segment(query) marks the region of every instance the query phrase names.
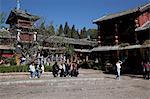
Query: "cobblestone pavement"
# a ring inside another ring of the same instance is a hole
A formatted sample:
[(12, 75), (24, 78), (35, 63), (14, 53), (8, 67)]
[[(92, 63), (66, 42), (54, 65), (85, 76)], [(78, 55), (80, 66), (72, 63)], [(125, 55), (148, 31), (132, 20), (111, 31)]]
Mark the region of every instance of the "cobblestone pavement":
[(0, 74), (0, 99), (31, 99), (29, 98), (36, 99), (150, 99), (150, 81), (148, 80), (144, 80), (141, 75), (122, 75), (120, 81), (114, 79), (116, 75), (108, 74), (104, 74), (100, 71), (88, 70), (82, 69), (81, 68), (79, 77), (69, 77), (63, 78), (57, 77), (59, 78), (53, 78), (51, 73), (44, 73), (40, 79), (29, 79), (29, 73), (10, 73)]

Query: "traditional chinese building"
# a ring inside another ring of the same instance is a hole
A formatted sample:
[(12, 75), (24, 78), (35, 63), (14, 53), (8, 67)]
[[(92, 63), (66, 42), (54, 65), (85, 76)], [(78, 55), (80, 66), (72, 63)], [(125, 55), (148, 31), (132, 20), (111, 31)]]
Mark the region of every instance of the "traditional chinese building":
[(15, 36), (11, 36), (9, 31), (5, 29), (0, 29), (0, 54), (1, 58), (9, 58), (13, 56), (14, 56), (14, 49), (15, 51), (14, 43), (16, 39), (16, 37)]
[(127, 10), (119, 13), (107, 15), (93, 21), (93, 23), (97, 24), (98, 28), (99, 35), (98, 37), (99, 47), (92, 49), (93, 53), (96, 53), (97, 57), (102, 65), (105, 66), (104, 62), (105, 63), (109, 62), (114, 65), (115, 65), (115, 63), (118, 58), (124, 62), (123, 67), (124, 70), (128, 71), (132, 71), (137, 72), (141, 70), (141, 65), (140, 67), (141, 60), (145, 59), (146, 60), (150, 60), (148, 56), (150, 56), (150, 42), (149, 44), (150, 36), (150, 3), (146, 4), (146, 5), (132, 9)]
[[(44, 38), (44, 37), (39, 35), (38, 38), (38, 42), (40, 43), (39, 50), (43, 50), (43, 54), (45, 51), (45, 53), (50, 56), (49, 57), (51, 62), (56, 61), (61, 61), (59, 62), (66, 61), (68, 58), (68, 61), (78, 61), (76, 60), (84, 61), (88, 61), (88, 59), (90, 59), (91, 48), (92, 49), (95, 45), (96, 47), (98, 43), (93, 41), (90, 41), (86, 39), (76, 39), (64, 37), (58, 36), (52, 36), (45, 38), (47, 39), (42, 39), (40, 38)], [(45, 57), (47, 57), (46, 55)]]
[(9, 31), (13, 34), (11, 35), (16, 37), (16, 50), (17, 56), (15, 57), (17, 57), (16, 61), (17, 59), (17, 63), (19, 66), (19, 59), (22, 55), (23, 50), (27, 52), (29, 51), (29, 49), (33, 47), (36, 43), (36, 36), (37, 32), (35, 32), (34, 24), (39, 18), (40, 17), (31, 14), (26, 11), (20, 9), (20, 5), (19, 0), (17, 0), (17, 8), (16, 8), (12, 10), (11, 11), (6, 21), (7, 22), (5, 23), (10, 25), (10, 29)]

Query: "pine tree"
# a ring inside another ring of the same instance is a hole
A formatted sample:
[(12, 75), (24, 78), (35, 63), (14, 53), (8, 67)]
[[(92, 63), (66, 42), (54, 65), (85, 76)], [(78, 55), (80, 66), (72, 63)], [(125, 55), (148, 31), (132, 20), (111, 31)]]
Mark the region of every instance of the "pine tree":
[(87, 36), (86, 32), (86, 28), (84, 27), (85, 28), (81, 29), (80, 34), (80, 39), (86, 38)]
[(58, 29), (58, 36), (64, 36), (64, 33), (62, 24), (61, 23)]
[(4, 27), (2, 26), (5, 21), (5, 14), (2, 12), (0, 12), (0, 27)]
[(65, 21), (64, 32), (65, 36), (68, 37), (68, 34), (70, 30), (69, 29), (68, 23), (66, 22)]
[(85, 26), (82, 30), (83, 34), (83, 38), (87, 38), (87, 34)]
[(55, 33), (55, 29), (52, 22), (51, 21), (50, 25), (47, 30), (48, 30), (48, 35), (51, 36), (49, 35), (54, 35)]
[(38, 21), (37, 26), (37, 30), (38, 34), (40, 34), (45, 35), (46, 31), (45, 22), (46, 21), (42, 19)]
[(77, 36), (76, 34), (76, 39), (80, 39), (80, 36), (78, 28), (76, 31)]
[(76, 33), (75, 26), (74, 24), (71, 29), (71, 35), (70, 36), (71, 38), (75, 38)]

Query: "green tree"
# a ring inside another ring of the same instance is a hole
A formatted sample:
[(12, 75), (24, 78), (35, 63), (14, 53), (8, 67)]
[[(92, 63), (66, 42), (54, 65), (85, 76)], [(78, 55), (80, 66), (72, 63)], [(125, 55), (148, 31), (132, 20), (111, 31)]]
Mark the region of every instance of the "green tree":
[(55, 29), (52, 22), (51, 22), (49, 27), (47, 28), (48, 36), (56, 34), (55, 33)]
[(66, 57), (70, 57), (73, 56), (75, 52), (74, 47), (68, 44), (66, 44), (65, 47), (65, 54), (68, 56)]
[(79, 31), (77, 28), (76, 33), (76, 37), (74, 38), (79, 39), (80, 38)]
[(73, 25), (71, 29), (71, 38), (73, 38), (78, 39), (79, 37), (79, 35), (78, 30), (75, 29), (75, 25)]
[(64, 36), (64, 33), (62, 24), (61, 23), (58, 29), (58, 36)]
[(64, 31), (65, 36), (68, 37), (69, 37), (70, 29), (67, 22), (65, 22)]
[(5, 13), (4, 12), (0, 12), (0, 28), (4, 27), (3, 26), (4, 21), (5, 23)]
[(89, 29), (87, 30), (87, 34), (89, 34), (92, 39), (97, 39), (98, 35), (98, 33), (97, 29)]
[(75, 29), (75, 25), (73, 25), (71, 29), (71, 35), (70, 36), (71, 38), (75, 38), (76, 30)]
[(80, 38), (82, 38), (80, 39), (87, 38), (87, 34), (85, 26), (82, 30), (81, 28), (80, 34)]
[(44, 19), (40, 19), (36, 25), (37, 30), (38, 34), (40, 34), (45, 35), (46, 31), (45, 20)]

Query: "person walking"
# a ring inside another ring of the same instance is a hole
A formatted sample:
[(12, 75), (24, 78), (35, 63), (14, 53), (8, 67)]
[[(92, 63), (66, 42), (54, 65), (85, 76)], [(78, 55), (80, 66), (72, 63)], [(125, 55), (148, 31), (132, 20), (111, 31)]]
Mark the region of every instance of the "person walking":
[(121, 69), (120, 71), (121, 67), (122, 61), (118, 60), (116, 64), (117, 69), (117, 73), (116, 78), (118, 80), (120, 80), (120, 73)]

